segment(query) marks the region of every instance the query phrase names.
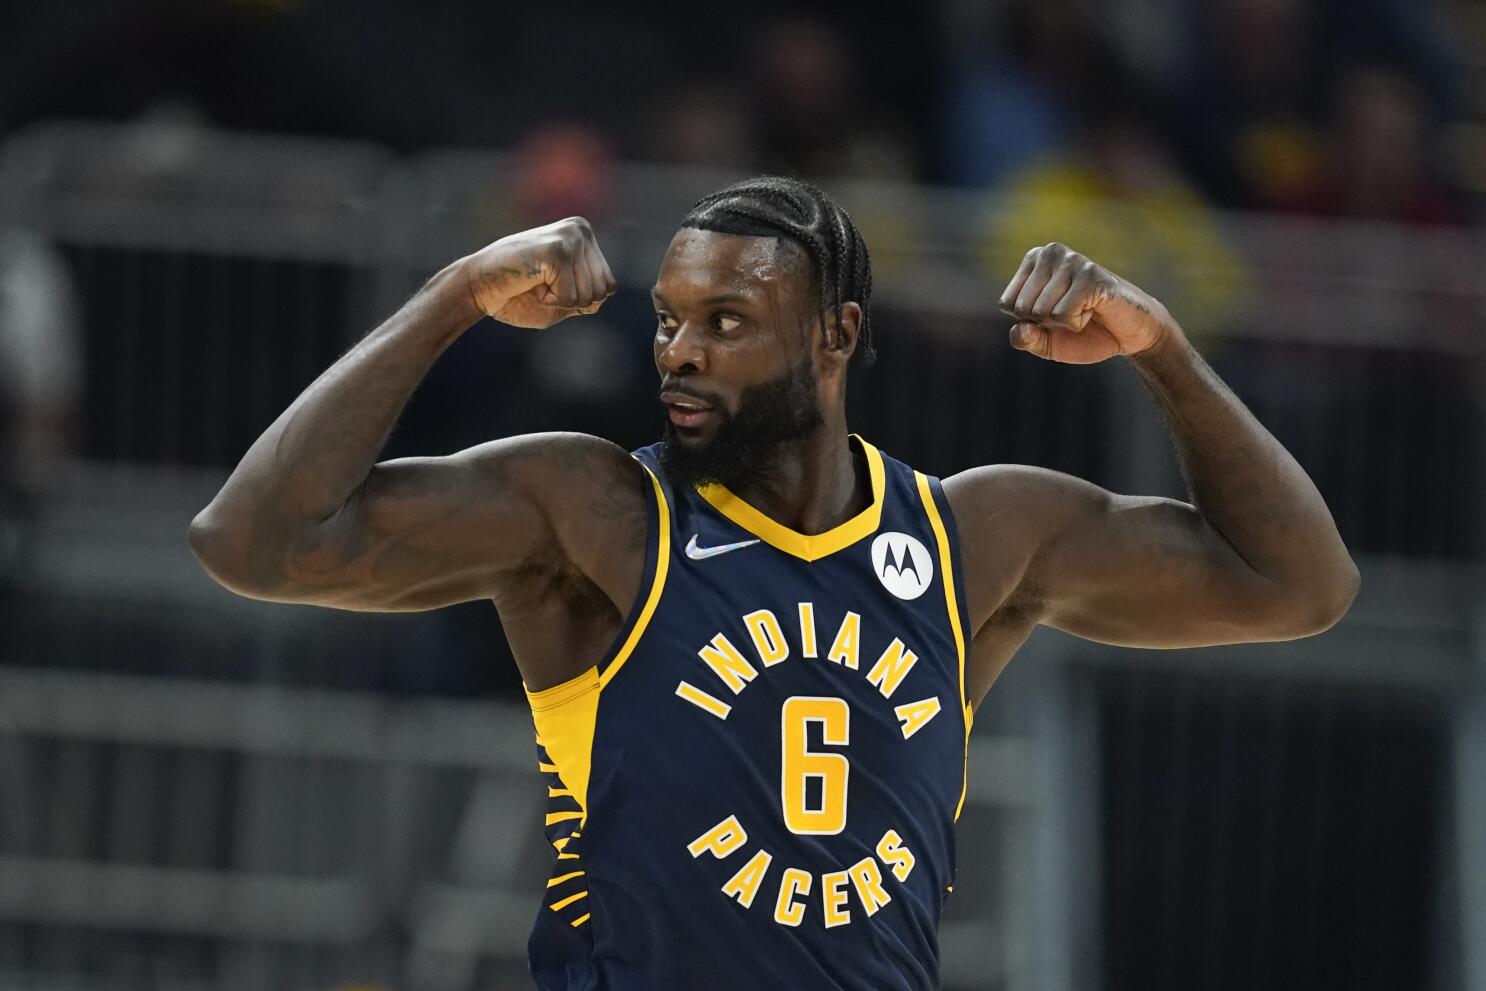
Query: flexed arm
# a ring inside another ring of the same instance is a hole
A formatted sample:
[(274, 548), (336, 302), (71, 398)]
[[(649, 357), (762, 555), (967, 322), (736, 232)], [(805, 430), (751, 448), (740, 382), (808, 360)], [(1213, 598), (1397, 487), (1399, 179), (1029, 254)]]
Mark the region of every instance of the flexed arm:
[(967, 581), (972, 587), (972, 621), (981, 627), (1005, 621), (1021, 626), (1020, 636), (1038, 621), (1094, 640), (1134, 646), (1180, 647), (1295, 638), (1326, 630), (1346, 612), (1359, 586), (1358, 573), (1319, 492), (1299, 464), (1210, 369), (1162, 305), (1143, 291), (1061, 244), (1031, 250), (1001, 297), (1001, 306), (1018, 320), (1011, 330), (1011, 345), (1048, 360), (1079, 364), (1126, 356), (1163, 411), (1180, 457), (1191, 501), (1115, 494), (1065, 474), (1023, 466), (978, 467), (944, 483), (966, 548)]
[[(222, 584), (249, 597), (371, 610), (421, 609), (493, 595), (498, 577), (539, 557), (571, 563), (583, 571), (596, 538), (581, 528), (629, 511), (643, 525), (643, 491), (637, 465), (612, 443), (577, 435), (548, 435), (495, 441), (446, 458), (413, 458), (375, 463), (396, 419), (439, 355), (484, 313), (516, 326), (543, 328), (574, 314), (593, 313), (614, 290), (614, 279), (586, 221), (573, 218), (502, 239), (436, 274), (405, 306), (330, 367), (256, 440), (214, 500), (191, 523), (190, 546), (208, 572)], [(618, 500), (597, 514), (588, 503)]]

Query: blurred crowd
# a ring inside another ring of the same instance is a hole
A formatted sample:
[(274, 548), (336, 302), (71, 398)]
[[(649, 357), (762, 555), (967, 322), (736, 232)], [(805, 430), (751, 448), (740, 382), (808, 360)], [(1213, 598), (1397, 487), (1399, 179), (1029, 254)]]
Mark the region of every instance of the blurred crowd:
[(1438, 28), (1441, 5), (1373, 0), (1223, 0), (1207, 4), (1155, 0), (1113, 5), (1116, 17), (1094, 19), (1077, 0), (1006, 0), (975, 26), (981, 32), (952, 72), (941, 146), (945, 178), (954, 183), (1089, 187), (1116, 198), (1192, 195), (1227, 207), (1353, 217), (1404, 223), (1447, 224), (1467, 220), (1470, 187), (1480, 180), (1482, 163), (1446, 148), (1448, 124), (1486, 108), (1463, 106), (1464, 70), (1460, 53), (1473, 39), (1451, 38)]
[[(510, 193), (518, 215), (539, 222), (567, 214), (604, 215), (613, 163), (626, 158), (841, 179), (921, 180), (1009, 194), (984, 247), (989, 272), (1008, 272), (1028, 244), (1062, 239), (1159, 292), (1197, 327), (1213, 327), (1227, 311), (1243, 277), (1205, 210), (1207, 205), (1414, 224), (1461, 225), (1475, 219), (1486, 187), (1486, 17), (1466, 2), (1394, 0), (953, 0), (923, 5), (801, 4), (693, 11), (663, 18), (650, 5), (577, 2), (544, 16), (517, 15), (503, 5), (329, 0), (157, 0), (123, 5), (85, 0), (13, 10), (0, 45), (0, 135), (60, 116), (322, 134), (373, 140), (405, 152), (444, 144), (517, 149), (523, 178)], [(0, 344), (6, 452), (57, 447), (78, 392), (75, 351), (64, 339), (72, 315), (48, 310), (49, 288), (67, 276), (45, 246), (14, 230), (0, 241)]]
[(1191, 196), (1223, 206), (1437, 224), (1466, 221), (1486, 178), (1480, 57), (1486, 49), (1486, 18), (1464, 0), (952, 0), (920, 5), (817, 3), (697, 10), (664, 17), (651, 5), (581, 1), (535, 17), (493, 4), (326, 0), (151, 0), (123, 5), (86, 0), (14, 12), (0, 55), (0, 129), (54, 116), (135, 117), (162, 106), (190, 105), (206, 122), (232, 128), (302, 131), (368, 138), (405, 150), (441, 145), (512, 147), (545, 140), (553, 126), (581, 129), (595, 146), (621, 157), (796, 173), (824, 179), (862, 177), (1136, 197)]
[[(1486, 16), (1465, 2), (1397, 0), (955, 0), (923, 5), (800, 4), (690, 11), (683, 17), (659, 17), (650, 5), (577, 2), (544, 16), (517, 16), (503, 5), (325, 0), (156, 0), (122, 5), (87, 0), (13, 10), (0, 49), (0, 135), (49, 118), (164, 119), (237, 129), (308, 132), (374, 140), (404, 151), (449, 144), (519, 149), (525, 177), (512, 193), (521, 214), (537, 221), (574, 213), (603, 215), (613, 162), (625, 158), (840, 179), (922, 180), (1012, 194), (985, 251), (990, 270), (1005, 270), (1028, 244), (1061, 238), (1168, 294), (1197, 326), (1227, 308), (1238, 274), (1203, 210), (1206, 205), (1417, 224), (1459, 225), (1475, 218), (1486, 186)], [(69, 314), (47, 312), (45, 287), (67, 277), (43, 246), (14, 231), (0, 243), (0, 285), (7, 308), (0, 329), (8, 450), (56, 445), (78, 388), (63, 334)], [(1168, 274), (1177, 267), (1220, 274), (1195, 287)], [(1133, 206), (1134, 222), (1091, 204)]]

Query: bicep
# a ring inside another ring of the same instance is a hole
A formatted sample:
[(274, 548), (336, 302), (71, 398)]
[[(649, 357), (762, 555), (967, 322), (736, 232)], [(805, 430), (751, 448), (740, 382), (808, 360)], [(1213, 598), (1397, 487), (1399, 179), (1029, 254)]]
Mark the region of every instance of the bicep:
[(561, 571), (566, 559), (558, 523), (568, 502), (604, 485), (604, 466), (619, 463), (606, 441), (569, 434), (526, 435), (490, 442), (447, 457), (398, 459), (379, 463), (340, 511), (320, 524), (295, 554), (290, 576), (299, 600), (351, 609), (397, 611), (427, 609), (494, 596), (505, 578), (542, 569)]
[(1091, 485), (1095, 492), (1078, 494), (1066, 523), (1052, 534), (1031, 571), (1031, 580), (1044, 588), (1042, 623), (1086, 638), (1119, 645), (1169, 648), (1202, 646), (1279, 638), (1275, 621), (1280, 603), (1275, 585), (1249, 566), (1192, 505), (1167, 498), (1118, 495)]
[(1273, 584), (1249, 566), (1191, 505), (1167, 498), (1119, 495), (1070, 475), (1026, 466), (995, 466), (959, 488), (962, 502), (981, 507), (979, 518), (996, 521), (998, 533), (976, 533), (974, 540), (1008, 546), (1000, 567), (1016, 572), (1005, 586), (1004, 600), (1040, 623), (1092, 640), (1125, 646), (1186, 647), (1281, 638), (1280, 600)]

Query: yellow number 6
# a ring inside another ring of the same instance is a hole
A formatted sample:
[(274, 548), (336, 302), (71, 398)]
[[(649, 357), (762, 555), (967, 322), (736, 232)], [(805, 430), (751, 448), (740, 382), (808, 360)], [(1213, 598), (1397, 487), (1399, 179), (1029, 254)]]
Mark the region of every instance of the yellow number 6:
[[(809, 835), (834, 835), (842, 832), (846, 821), (849, 760), (842, 754), (813, 752), (807, 749), (807, 727), (812, 722), (821, 723), (823, 744), (844, 747), (849, 743), (850, 710), (844, 698), (795, 696), (785, 700), (781, 713), (782, 743), (781, 797), (785, 824), (793, 833)], [(821, 782), (819, 805), (813, 808), (806, 804), (807, 783), (813, 777)]]

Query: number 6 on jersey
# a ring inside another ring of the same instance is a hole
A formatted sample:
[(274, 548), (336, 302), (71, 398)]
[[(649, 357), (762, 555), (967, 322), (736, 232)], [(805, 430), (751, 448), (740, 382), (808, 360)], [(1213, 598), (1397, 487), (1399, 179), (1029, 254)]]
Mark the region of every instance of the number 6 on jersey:
[[(832, 746), (845, 746), (849, 744), (850, 712), (847, 702), (842, 698), (797, 696), (786, 699), (781, 712), (782, 753), (781, 798), (785, 824), (793, 833), (805, 835), (834, 835), (843, 832), (846, 820), (849, 761), (843, 754), (814, 752), (808, 749), (808, 725), (815, 722), (822, 726), (822, 743)], [(807, 784), (812, 777), (820, 781), (819, 802), (814, 808), (807, 804)]]

